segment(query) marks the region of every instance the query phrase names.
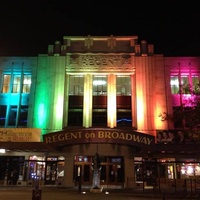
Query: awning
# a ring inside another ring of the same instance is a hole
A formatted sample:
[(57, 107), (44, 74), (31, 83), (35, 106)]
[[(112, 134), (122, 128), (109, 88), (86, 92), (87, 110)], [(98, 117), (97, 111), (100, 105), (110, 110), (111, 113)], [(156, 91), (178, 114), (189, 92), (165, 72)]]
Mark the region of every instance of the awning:
[(26, 152), (32, 152), (30, 151), (37, 152), (47, 152), (55, 150), (55, 148), (54, 148), (49, 145), (47, 145), (43, 142), (0, 142), (0, 149), (6, 149), (8, 151)]

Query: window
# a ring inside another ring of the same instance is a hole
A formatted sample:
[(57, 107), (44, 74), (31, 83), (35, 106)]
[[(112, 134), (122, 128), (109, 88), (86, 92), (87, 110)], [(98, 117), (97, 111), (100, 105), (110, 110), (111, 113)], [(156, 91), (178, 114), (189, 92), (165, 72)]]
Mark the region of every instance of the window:
[(117, 127), (131, 127), (132, 125), (132, 114), (130, 109), (118, 109), (117, 112)]
[(5, 105), (0, 105), (0, 126), (5, 126), (6, 114), (7, 106)]
[(27, 125), (28, 111), (28, 106), (21, 106), (20, 113), (19, 112), (19, 117), (18, 126), (26, 126)]
[(182, 92), (184, 94), (190, 94), (191, 92), (191, 84), (190, 86), (188, 76), (181, 76), (181, 80)]
[(144, 176), (143, 171), (143, 164), (142, 159), (143, 161), (142, 157), (134, 157), (134, 166), (135, 170), (134, 168), (135, 176), (135, 181), (138, 182), (142, 182), (143, 180), (143, 174)]
[(131, 94), (131, 81), (130, 76), (117, 76), (116, 83), (117, 91), (117, 95), (128, 96), (132, 95)]
[(8, 125), (11, 126), (15, 126), (16, 124), (17, 110), (17, 106), (11, 106), (10, 109), (9, 116), (9, 120)]
[(93, 106), (92, 121), (92, 125), (95, 126), (107, 126), (107, 76), (105, 75), (94, 75), (93, 78)]
[(93, 126), (101, 126), (106, 127), (107, 125), (107, 113), (106, 111), (108, 110), (104, 109), (95, 109), (94, 111), (93, 109), (92, 117), (93, 115), (92, 122)]
[(191, 77), (192, 79), (192, 89), (195, 94), (199, 94), (200, 92), (200, 87), (199, 78), (196, 74), (196, 77), (195, 75)]
[[(1, 92), (4, 93), (9, 93), (10, 91), (10, 84), (12, 84), (12, 93), (20, 93), (21, 91), (21, 76), (20, 74), (16, 75), (17, 74), (13, 75), (5, 74), (3, 76), (3, 80)], [(30, 93), (31, 83), (31, 75), (25, 74), (23, 77), (22, 93)]]
[(84, 76), (82, 75), (70, 75), (69, 80), (69, 105), (68, 122), (68, 126), (82, 126), (83, 118), (83, 105), (84, 81)]
[(117, 127), (122, 127), (120, 126), (127, 127), (131, 127), (132, 125), (132, 120), (131, 101), (131, 79), (130, 75), (118, 75), (116, 78), (117, 99)]
[(69, 90), (69, 95), (83, 95), (84, 89), (83, 90), (84, 86), (84, 77), (82, 75), (78, 75), (74, 76), (72, 75), (70, 76), (69, 85), (70, 83)]
[(21, 75), (14, 75), (13, 81), (13, 85), (12, 92), (15, 93), (19, 93), (20, 91), (20, 85)]
[(106, 95), (107, 95), (107, 76), (93, 76), (93, 96)]
[(171, 89), (171, 93), (174, 94), (179, 94), (179, 83), (178, 76), (171, 76), (170, 81)]
[(23, 87), (22, 92), (25, 93), (30, 93), (31, 83), (31, 75), (24, 75), (23, 78)]
[(3, 76), (3, 83), (1, 92), (4, 93), (8, 93), (10, 89), (10, 85), (11, 75), (6, 74), (4, 75)]

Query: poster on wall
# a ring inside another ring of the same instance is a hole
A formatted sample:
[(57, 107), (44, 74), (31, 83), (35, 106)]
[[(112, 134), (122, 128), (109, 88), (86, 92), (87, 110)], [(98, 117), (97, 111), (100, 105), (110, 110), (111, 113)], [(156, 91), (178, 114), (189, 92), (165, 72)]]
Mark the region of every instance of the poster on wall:
[(170, 144), (171, 143), (179, 144), (200, 143), (200, 130), (184, 130), (180, 129), (178, 130), (157, 130), (156, 137), (156, 143)]

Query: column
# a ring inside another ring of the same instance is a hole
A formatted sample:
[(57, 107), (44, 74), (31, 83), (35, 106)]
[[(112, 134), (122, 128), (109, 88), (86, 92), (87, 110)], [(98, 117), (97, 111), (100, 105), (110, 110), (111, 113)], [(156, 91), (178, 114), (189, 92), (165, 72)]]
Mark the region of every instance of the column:
[(63, 127), (67, 127), (68, 125), (68, 117), (69, 101), (69, 84), (70, 86), (69, 79), (69, 74), (66, 74), (65, 77), (64, 93), (64, 103), (63, 112), (64, 110), (63, 115)]
[(92, 74), (86, 74), (84, 78), (84, 91), (83, 108), (83, 127), (88, 128), (92, 126)]
[(116, 103), (116, 75), (112, 74), (109, 74), (108, 77), (108, 81), (107, 104), (107, 121), (108, 127), (112, 128), (116, 127), (116, 120), (117, 116), (116, 112), (117, 114), (116, 106), (117, 108)]
[(137, 127), (137, 120), (136, 115), (137, 117), (136, 104), (136, 87), (135, 78), (135, 74), (132, 74), (131, 77), (131, 105), (132, 121), (132, 127)]

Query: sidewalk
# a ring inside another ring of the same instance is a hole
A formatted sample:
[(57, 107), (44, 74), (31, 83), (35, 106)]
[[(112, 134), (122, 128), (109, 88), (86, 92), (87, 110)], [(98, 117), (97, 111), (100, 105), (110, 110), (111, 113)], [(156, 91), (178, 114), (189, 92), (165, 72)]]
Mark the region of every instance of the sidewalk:
[(124, 189), (105, 189), (100, 193), (94, 193), (90, 192), (90, 189), (86, 188), (81, 189), (81, 191), (80, 191), (75, 188), (65, 188), (49, 187), (45, 187), (39, 188), (40, 192), (40, 196), (38, 197), (33, 195), (35, 191), (35, 189), (30, 187), (19, 187), (13, 186), (15, 187), (0, 187), (0, 199), (11, 200), (91, 200), (108, 200), (106, 199), (113, 200), (137, 200), (158, 199), (156, 200), (162, 199), (162, 194), (155, 194), (151, 191), (147, 191), (143, 192), (142, 190)]

